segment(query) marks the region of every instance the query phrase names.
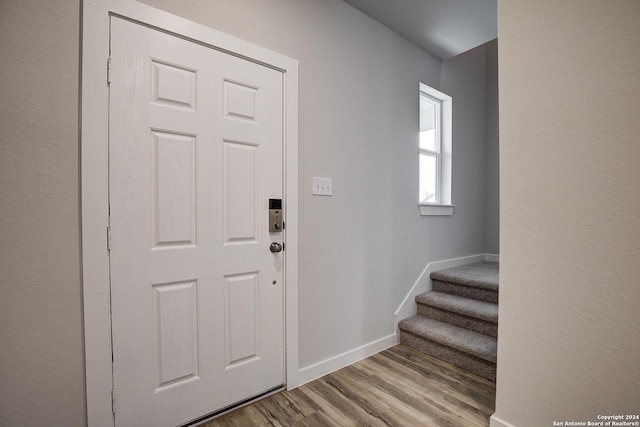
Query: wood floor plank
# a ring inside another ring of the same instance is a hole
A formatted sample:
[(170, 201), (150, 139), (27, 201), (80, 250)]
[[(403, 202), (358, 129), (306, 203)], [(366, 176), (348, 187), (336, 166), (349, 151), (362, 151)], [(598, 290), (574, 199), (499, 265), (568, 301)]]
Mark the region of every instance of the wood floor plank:
[(265, 418), (272, 421), (285, 420), (289, 420), (293, 422), (303, 419), (306, 416), (298, 410), (296, 406), (291, 406), (288, 400), (284, 397), (282, 393), (277, 394), (268, 399), (264, 399), (261, 405), (257, 405), (256, 409), (262, 413)]
[(321, 407), (321, 411), (332, 423), (328, 425), (355, 425), (353, 416), (347, 412), (346, 413), (332, 403), (331, 397), (327, 398), (323, 395), (322, 391), (316, 391), (320, 386), (319, 379), (303, 386), (305, 389), (305, 393), (316, 402)]
[[(358, 405), (377, 418), (377, 424), (384, 425), (397, 425), (398, 421), (396, 414), (398, 414), (391, 405), (390, 396), (376, 388), (370, 381), (370, 376), (365, 374), (361, 377), (356, 369), (351, 370), (343, 369), (330, 375), (330, 380), (335, 387), (339, 388), (342, 393), (356, 405)], [(412, 425), (419, 421), (414, 417), (407, 415), (405, 418), (413, 420)]]
[[(395, 381), (404, 385), (415, 394), (422, 395), (436, 406), (442, 410), (450, 412), (454, 409), (456, 413), (465, 413), (478, 420), (479, 423), (483, 423), (484, 413), (492, 410), (492, 408), (482, 405), (482, 403), (462, 392), (458, 389), (459, 383), (450, 384), (444, 381), (435, 380), (427, 376), (416, 375), (416, 371), (405, 365), (382, 355), (377, 355), (370, 358), (370, 362), (380, 364), (385, 379), (389, 381)], [(388, 375), (388, 372), (393, 372), (393, 375)]]
[(345, 387), (345, 394), (357, 404), (360, 405), (376, 415), (385, 425), (392, 426), (402, 425), (407, 426), (428, 425), (427, 420), (436, 421), (428, 414), (417, 411), (403, 402), (394, 398), (387, 390), (380, 389), (372, 379), (373, 375), (366, 373), (367, 368), (358, 363), (350, 367), (352, 369), (343, 369), (331, 375), (337, 383), (342, 383)]
[(267, 418), (264, 417), (263, 413), (259, 410), (257, 405), (251, 405), (229, 413), (222, 418), (215, 419), (207, 423), (206, 426), (213, 427), (223, 426), (228, 427), (263, 426), (276, 425)]
[(495, 390), (495, 383), (472, 373), (456, 367), (455, 366), (407, 346), (396, 346), (389, 349), (386, 355), (397, 354), (410, 363), (413, 362), (415, 366), (419, 366), (438, 367), (432, 371), (437, 371), (439, 375), (444, 376), (455, 382), (459, 382), (470, 385), (475, 389), (491, 389)]
[(378, 412), (358, 404), (357, 400), (351, 399), (343, 392), (347, 389), (335, 386), (340, 383), (334, 379), (330, 374), (328, 376), (310, 385), (312, 389), (321, 395), (343, 414), (348, 414), (350, 419), (357, 425), (364, 425), (382, 427), (386, 425), (378, 416)]
[(400, 363), (408, 366), (420, 374), (420, 377), (432, 378), (439, 381), (443, 381), (467, 394), (473, 395), (477, 395), (478, 397), (489, 396), (489, 400), (493, 406), (495, 390), (495, 383), (446, 363), (430, 356), (418, 352), (408, 347), (406, 348), (420, 354), (418, 359), (415, 353), (409, 355), (405, 352), (397, 350), (395, 346), (389, 351), (379, 354), (391, 359), (396, 360)]
[(480, 377), (476, 377), (472, 381), (455, 373), (451, 368), (459, 369), (449, 365), (434, 364), (432, 360), (428, 360), (412, 361), (391, 352), (385, 352), (378, 356), (390, 359), (406, 367), (411, 369), (410, 375), (419, 374), (413, 378), (418, 382), (430, 388), (438, 387), (446, 393), (471, 405), (485, 412), (493, 411), (495, 398), (495, 384)]
[(284, 391), (228, 413), (206, 423), (202, 427), (302, 426), (306, 427), (355, 426), (441, 426), (486, 427), (494, 410), (495, 384), (491, 382), (403, 345), (398, 345), (368, 358), (290, 391)]
[[(335, 426), (339, 425), (334, 420), (330, 418), (323, 412), (317, 412), (307, 417), (301, 422), (300, 426), (309, 427), (320, 427)], [(295, 425), (294, 423), (289, 425)]]
[[(425, 414), (429, 414), (437, 421), (437, 425), (447, 425), (451, 426), (466, 425), (465, 419), (445, 406), (445, 405), (425, 393), (420, 393), (425, 389), (416, 389), (414, 384), (412, 388), (408, 383), (394, 373), (390, 375), (388, 372), (381, 369), (379, 373), (371, 377), (370, 382), (382, 392), (387, 394), (389, 398), (394, 399), (396, 406), (401, 403), (410, 408), (415, 409)], [(456, 405), (451, 409), (459, 409)], [(436, 396), (440, 394), (436, 393)]]
[(374, 400), (370, 398), (376, 393), (374, 387), (370, 384), (368, 376), (360, 376), (358, 371), (342, 369), (329, 376), (328, 381), (338, 390), (355, 404), (359, 405), (369, 413), (373, 414), (377, 417), (389, 408), (388, 402), (381, 400)]
[(298, 412), (303, 415), (303, 418), (308, 416), (316, 412), (321, 409), (319, 405), (315, 402), (299, 388), (286, 393), (280, 393), (283, 395), (291, 402), (291, 406)]

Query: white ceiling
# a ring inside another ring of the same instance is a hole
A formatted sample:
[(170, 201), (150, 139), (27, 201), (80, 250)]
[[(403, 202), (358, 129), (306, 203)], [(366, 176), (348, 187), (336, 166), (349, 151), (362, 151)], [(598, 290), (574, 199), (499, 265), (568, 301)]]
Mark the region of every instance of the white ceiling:
[(442, 59), (447, 59), (492, 40), (497, 37), (497, 0), (343, 0), (347, 3), (378, 21), (425, 50)]

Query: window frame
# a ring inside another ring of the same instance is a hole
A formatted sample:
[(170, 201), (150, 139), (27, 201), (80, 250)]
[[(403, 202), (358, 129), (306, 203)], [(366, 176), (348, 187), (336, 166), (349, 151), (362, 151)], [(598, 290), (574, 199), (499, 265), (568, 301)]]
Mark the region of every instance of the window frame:
[[(419, 92), (419, 109), (421, 101), (425, 100), (435, 106), (435, 131), (436, 145), (435, 150), (423, 149), (418, 143), (419, 153), (419, 159), (422, 154), (436, 158), (436, 189), (435, 202), (426, 202), (421, 200), (418, 194), (418, 204), (421, 215), (444, 215), (449, 216), (453, 214), (453, 208), (451, 194), (452, 150), (452, 97), (441, 92), (423, 83), (420, 83)], [(420, 188), (420, 173), (418, 173), (418, 185)]]

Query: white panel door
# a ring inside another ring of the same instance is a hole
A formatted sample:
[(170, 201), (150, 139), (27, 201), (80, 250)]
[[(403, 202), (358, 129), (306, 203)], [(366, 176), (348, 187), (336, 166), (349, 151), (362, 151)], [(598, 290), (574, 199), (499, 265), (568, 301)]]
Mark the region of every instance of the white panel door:
[(110, 252), (115, 416), (117, 426), (176, 426), (280, 386), (284, 383), (284, 335), (283, 278), (284, 252), (272, 253), (268, 247), (274, 241), (282, 243), (282, 233), (268, 232), (268, 199), (282, 197), (283, 93), (282, 72), (150, 28), (113, 17), (111, 25), (111, 62), (109, 163), (111, 246)]

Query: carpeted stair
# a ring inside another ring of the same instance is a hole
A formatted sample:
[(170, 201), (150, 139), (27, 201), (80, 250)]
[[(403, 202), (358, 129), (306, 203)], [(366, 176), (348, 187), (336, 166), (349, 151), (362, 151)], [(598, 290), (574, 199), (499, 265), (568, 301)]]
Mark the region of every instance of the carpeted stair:
[(485, 261), (439, 271), (431, 273), (432, 291), (417, 295), (418, 315), (399, 321), (400, 339), (402, 343), (495, 382), (496, 368), (498, 310), (498, 263)]

